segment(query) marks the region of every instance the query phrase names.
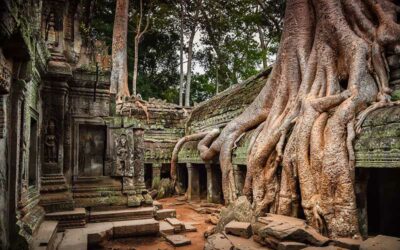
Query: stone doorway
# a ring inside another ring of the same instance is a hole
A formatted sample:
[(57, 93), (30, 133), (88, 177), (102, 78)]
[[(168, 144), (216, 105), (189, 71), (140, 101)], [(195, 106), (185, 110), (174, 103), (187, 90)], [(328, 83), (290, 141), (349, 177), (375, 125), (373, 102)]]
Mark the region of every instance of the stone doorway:
[(79, 157), (78, 176), (103, 176), (104, 174), (105, 151), (106, 139), (106, 127), (101, 125), (83, 124), (79, 124)]
[(180, 189), (183, 193), (186, 192), (186, 191), (188, 187), (188, 171), (186, 165), (187, 164), (177, 164), (177, 180), (180, 187)]
[(204, 164), (198, 164), (196, 167), (198, 168), (199, 174), (199, 181), (200, 199), (202, 200), (206, 200), (207, 198), (207, 191), (208, 193), (207, 186), (207, 173), (206, 168)]
[(368, 222), (368, 235), (374, 235), (381, 234), (400, 237), (400, 201), (399, 197), (400, 189), (400, 169), (392, 168), (386, 168), (382, 169), (372, 168), (367, 170), (369, 174), (367, 189), (367, 200)]

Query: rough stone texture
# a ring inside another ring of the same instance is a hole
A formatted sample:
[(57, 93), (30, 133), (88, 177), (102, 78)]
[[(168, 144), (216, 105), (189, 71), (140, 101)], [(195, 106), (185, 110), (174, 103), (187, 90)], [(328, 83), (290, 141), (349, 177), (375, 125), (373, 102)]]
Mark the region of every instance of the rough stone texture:
[(32, 247), (33, 249), (37, 249), (41, 247), (45, 247), (47, 249), (54, 249), (55, 247), (54, 242), (55, 244), (55, 240), (57, 233), (57, 226), (58, 222), (56, 221), (46, 221), (42, 222), (38, 230), (34, 236), (33, 239)]
[(191, 240), (186, 237), (182, 235), (169, 235), (165, 236), (165, 239), (175, 247), (183, 246), (192, 244), (191, 243)]
[(370, 238), (362, 242), (360, 246), (360, 250), (389, 250), (400, 249), (400, 238), (387, 236), (383, 235), (378, 235), (378, 236)]
[(277, 250), (298, 250), (306, 248), (307, 246), (306, 244), (298, 242), (294, 242), (287, 241), (283, 242), (280, 242), (278, 245)]
[(156, 216), (155, 216), (157, 220), (162, 220), (168, 218), (176, 218), (176, 210), (174, 209), (161, 209), (156, 211)]
[(189, 223), (184, 223), (184, 228), (185, 232), (196, 232), (197, 230), (197, 228), (191, 224)]
[(228, 234), (232, 234), (238, 236), (240, 236), (246, 238), (250, 238), (251, 234), (252, 236), (251, 224), (247, 222), (243, 222), (231, 221), (225, 227), (225, 232)]
[(320, 234), (313, 228), (307, 225), (305, 221), (300, 219), (279, 215), (271, 214), (267, 214), (267, 216), (258, 218), (258, 222), (253, 227), (254, 234), (256, 234), (259, 238), (259, 240), (263, 241), (265, 244), (276, 248), (278, 243), (282, 241), (293, 241), (300, 242), (317, 246), (322, 246), (330, 240)]
[(170, 225), (174, 227), (175, 232), (182, 232), (180, 231), (184, 230), (184, 223), (179, 220), (175, 218), (166, 218), (166, 220)]
[(205, 244), (204, 249), (205, 250), (230, 250), (234, 249), (234, 247), (230, 240), (223, 234), (219, 233), (217, 233), (208, 237)]
[(241, 222), (251, 222), (253, 217), (253, 211), (251, 205), (245, 196), (240, 196), (235, 202), (231, 204), (226, 208), (222, 208), (220, 216), (220, 219), (216, 228), (217, 233), (218, 232), (222, 232), (224, 229), (225, 225), (234, 220)]
[(340, 238), (336, 238), (338, 239), (332, 239), (333, 245), (344, 248), (352, 250), (357, 250), (359, 249), (362, 242), (362, 239), (341, 238)]
[(85, 209), (83, 208), (75, 208), (74, 210), (70, 211), (59, 212), (47, 213), (44, 217), (48, 220), (57, 220), (59, 224), (58, 227), (58, 231), (63, 231), (66, 229), (70, 228), (74, 228), (85, 227), (87, 218), (87, 214)]
[(150, 235), (154, 235), (158, 234), (160, 229), (159, 222), (153, 219), (144, 219), (144, 220), (122, 221), (113, 223), (113, 237), (116, 238), (130, 237), (135, 236)]
[(155, 209), (163, 209), (163, 207), (162, 203), (161, 203), (158, 201), (154, 200), (153, 202), (153, 206), (157, 208)]
[(149, 219), (153, 218), (154, 214), (154, 208), (152, 207), (143, 207), (139, 208), (135, 208), (123, 209), (115, 210), (101, 211), (91, 212), (89, 215), (89, 221), (92, 222), (100, 222), (113, 221), (132, 220), (145, 219)]
[(166, 234), (168, 235), (170, 234), (174, 234), (174, 230), (175, 231), (173, 226), (167, 222), (163, 221), (158, 222), (160, 223), (160, 231), (162, 234)]

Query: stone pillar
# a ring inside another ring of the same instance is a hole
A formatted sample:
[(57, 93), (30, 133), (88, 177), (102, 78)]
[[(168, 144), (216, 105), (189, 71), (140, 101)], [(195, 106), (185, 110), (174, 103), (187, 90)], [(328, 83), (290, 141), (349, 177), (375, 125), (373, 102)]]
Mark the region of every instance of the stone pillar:
[(152, 166), (152, 189), (158, 189), (158, 187), (161, 177), (161, 168), (162, 164), (160, 163), (153, 163)]
[(192, 163), (187, 163), (186, 166), (187, 166), (188, 174), (188, 188), (187, 193), (188, 199), (189, 201), (193, 200), (197, 200), (200, 199), (200, 186), (199, 173), (198, 169), (191, 164)]
[(210, 202), (214, 202), (214, 192), (213, 187), (214, 189), (213, 180), (213, 175), (211, 167), (211, 164), (207, 163), (206, 162), (205, 166), (207, 174), (207, 201)]
[(234, 179), (235, 181), (236, 191), (238, 195), (238, 196), (242, 195), (242, 191), (244, 186), (245, 177), (246, 173), (244, 173), (243, 169), (238, 166), (240, 165), (234, 164), (233, 167)]

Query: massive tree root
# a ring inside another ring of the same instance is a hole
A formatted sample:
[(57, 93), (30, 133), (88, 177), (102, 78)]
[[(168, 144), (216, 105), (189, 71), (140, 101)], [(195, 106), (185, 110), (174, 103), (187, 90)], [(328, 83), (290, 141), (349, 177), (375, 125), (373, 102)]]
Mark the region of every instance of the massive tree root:
[(355, 127), (360, 125), (367, 113), (377, 107), (390, 105), (390, 90), (388, 84), (388, 69), (384, 55), (399, 49), (400, 27), (396, 22), (399, 7), (389, 0), (287, 0), (284, 29), (276, 63), (272, 72), (263, 90), (251, 105), (238, 117), (228, 124), (210, 147), (202, 148), (202, 160), (210, 160), (219, 153), (223, 180), (223, 190), (225, 199), (228, 203), (236, 198), (231, 159), (232, 147), (239, 136), (250, 129), (257, 127), (248, 158), (248, 170), (244, 191), (251, 199), (257, 214), (268, 212), (297, 216), (301, 205), (308, 222), (330, 236), (353, 236), (359, 233), (354, 184), (354, 155), (352, 142), (355, 136)]

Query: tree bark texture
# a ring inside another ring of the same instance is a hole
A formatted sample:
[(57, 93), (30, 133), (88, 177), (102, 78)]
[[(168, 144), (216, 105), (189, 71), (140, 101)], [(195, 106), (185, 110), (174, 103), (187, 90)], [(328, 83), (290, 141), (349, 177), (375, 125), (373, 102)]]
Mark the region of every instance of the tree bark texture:
[(128, 79), (127, 56), (127, 42), (128, 20), (128, 14), (129, 0), (116, 0), (116, 7), (114, 23), (113, 31), (112, 52), (112, 66), (111, 77), (110, 92), (117, 95), (117, 100), (120, 100), (126, 97), (130, 96), (128, 85)]
[(269, 212), (293, 216), (297, 216), (302, 208), (309, 224), (331, 237), (352, 236), (359, 233), (356, 202), (354, 188), (354, 154), (352, 141), (356, 134), (356, 123), (365, 117), (365, 113), (379, 106), (390, 104), (390, 90), (388, 86), (388, 70), (384, 53), (399, 51), (400, 27), (396, 22), (400, 8), (392, 0), (287, 0), (283, 33), (275, 65), (263, 89), (250, 106), (224, 128), (217, 139), (212, 142), (210, 146), (202, 149), (201, 156), (205, 162), (219, 154), (224, 198), (229, 203), (236, 199), (235, 186), (231, 159), (232, 155), (232, 147), (241, 134), (253, 128), (257, 128), (249, 150), (247, 172), (244, 192), (253, 203), (257, 215)]
[(147, 31), (149, 26), (150, 20), (149, 15), (147, 15), (146, 19), (146, 23), (144, 29), (142, 30), (143, 10), (143, 2), (144, 1), (140, 0), (140, 9), (138, 22), (136, 28), (136, 34), (134, 38), (134, 67), (133, 71), (132, 88), (132, 92), (135, 97), (137, 93), (137, 86), (138, 70), (139, 50), (140, 42), (142, 37)]

